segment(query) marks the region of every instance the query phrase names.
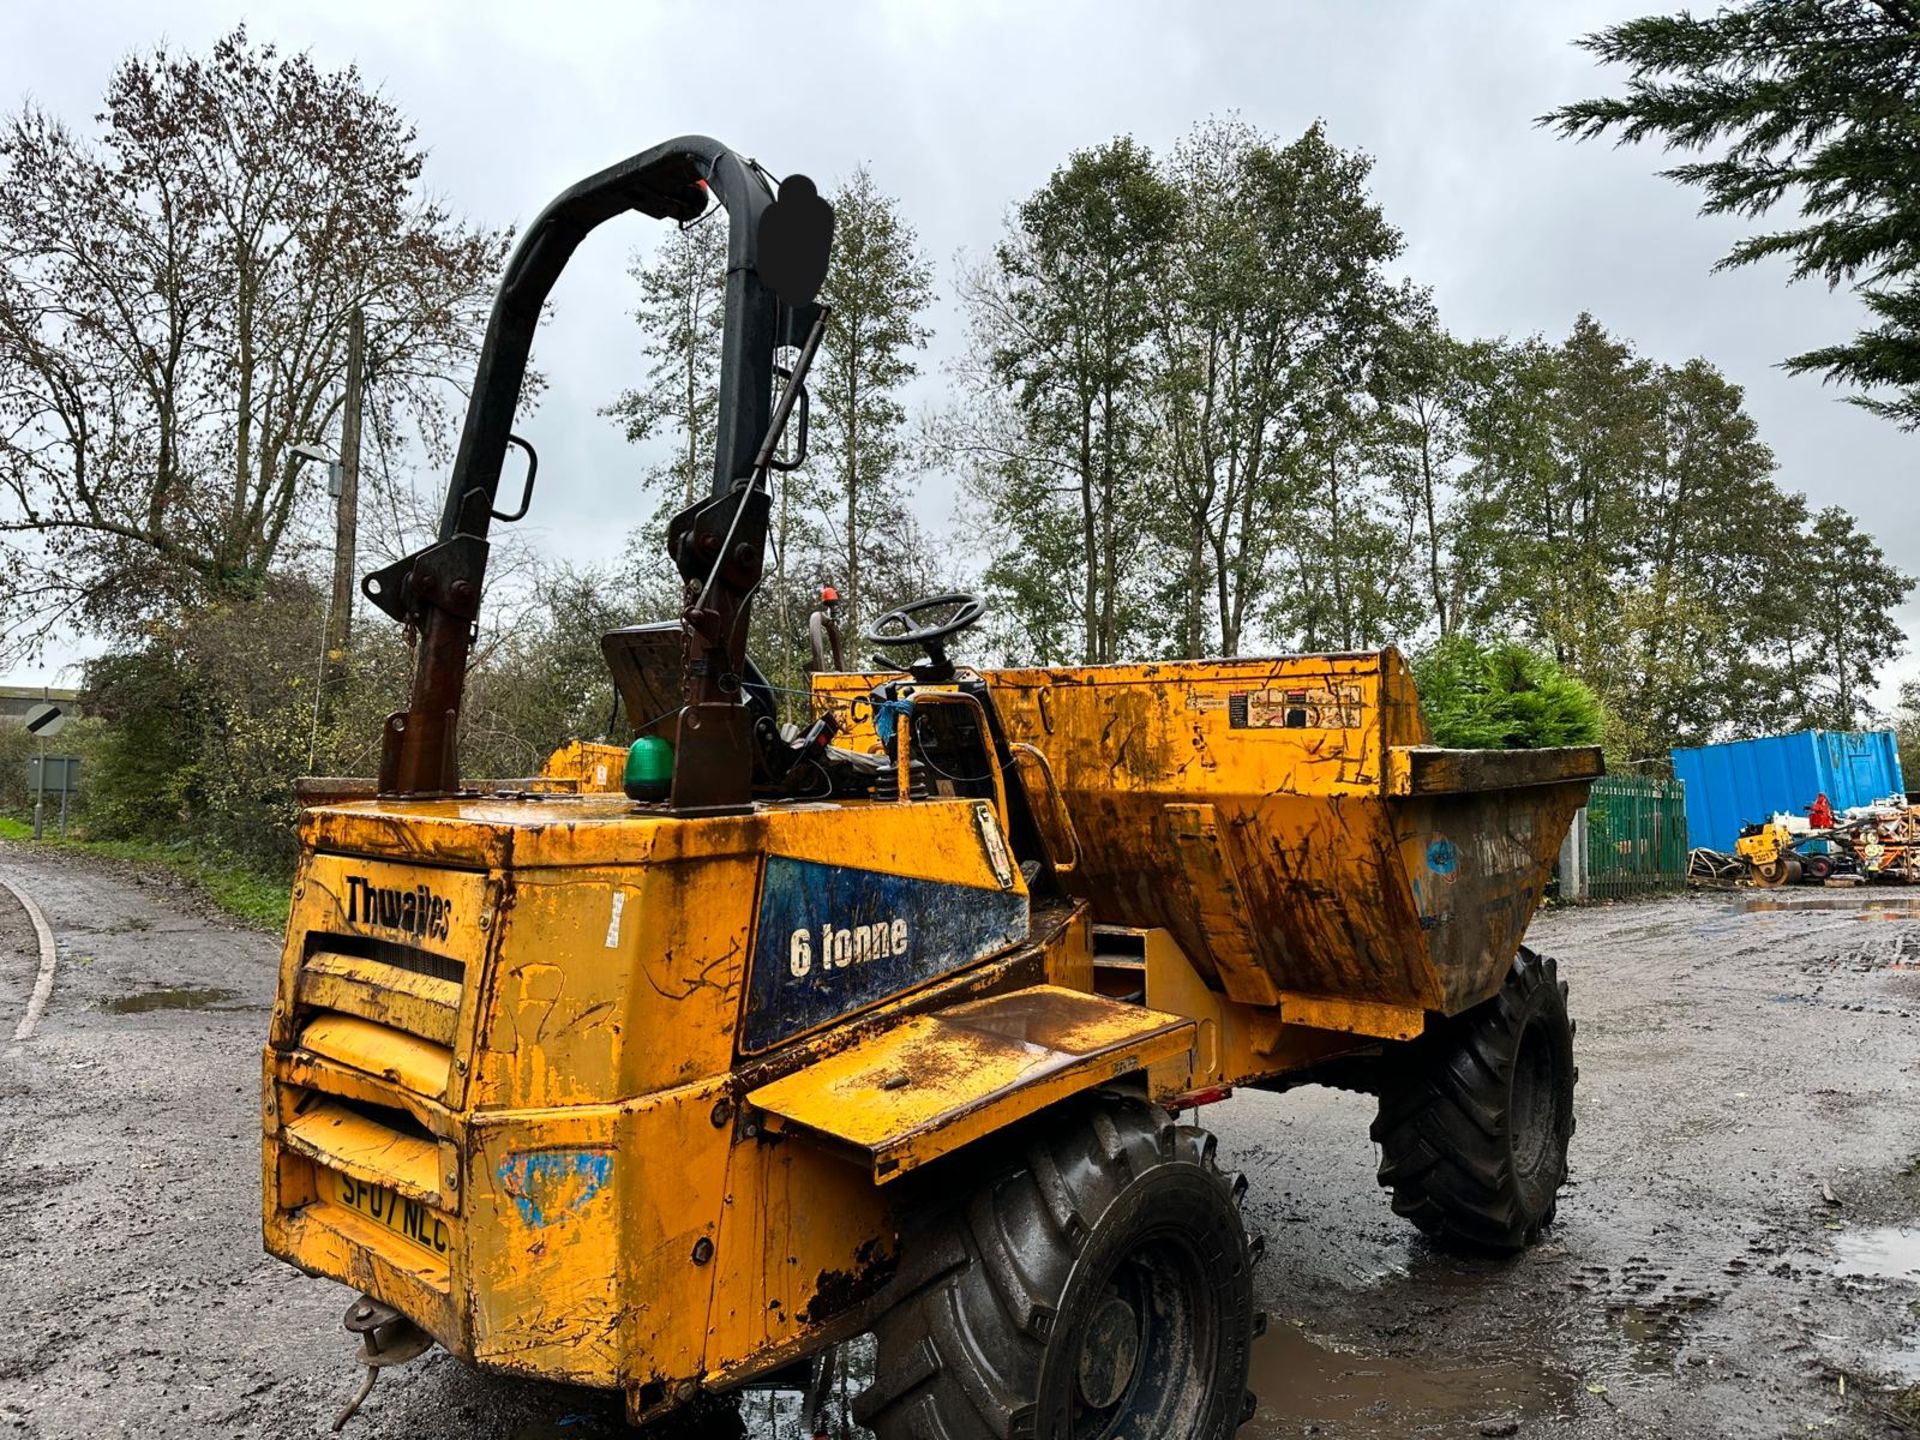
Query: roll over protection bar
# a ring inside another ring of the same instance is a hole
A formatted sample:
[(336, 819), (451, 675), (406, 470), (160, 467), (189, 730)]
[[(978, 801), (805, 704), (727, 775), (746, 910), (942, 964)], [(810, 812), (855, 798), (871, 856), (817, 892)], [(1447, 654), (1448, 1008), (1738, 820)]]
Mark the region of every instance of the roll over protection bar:
[(436, 542), (365, 578), (362, 590), (377, 607), (420, 632), (410, 704), (385, 722), (379, 789), (382, 794), (437, 795), (458, 789), (457, 721), (486, 568), (490, 524), (541, 308), (582, 238), (605, 221), (629, 210), (686, 225), (706, 212), (709, 194), (727, 210), (729, 233), (712, 502), (722, 500), (750, 477), (770, 420), (775, 350), (818, 319), (814, 306), (785, 311), (758, 271), (760, 222), (774, 198), (764, 175), (729, 148), (708, 136), (685, 136), (640, 153), (574, 185), (550, 202), (519, 239), (494, 297)]

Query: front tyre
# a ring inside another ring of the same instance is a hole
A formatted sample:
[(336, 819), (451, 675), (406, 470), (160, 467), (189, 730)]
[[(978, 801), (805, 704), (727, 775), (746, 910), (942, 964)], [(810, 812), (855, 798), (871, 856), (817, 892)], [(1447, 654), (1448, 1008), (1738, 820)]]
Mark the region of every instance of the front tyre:
[(1105, 1097), (1062, 1112), (1050, 1127), (1036, 1131), (1017, 1162), (904, 1241), (898, 1297), (877, 1322), (876, 1382), (855, 1402), (856, 1419), (886, 1440), (1226, 1440), (1249, 1411), (1245, 1386), (1253, 1325), (1249, 1248), (1238, 1209), (1244, 1183), (1219, 1172), (1211, 1136), (1142, 1101)]
[(1555, 961), (1522, 946), (1499, 993), (1484, 1004), (1442, 1023), (1382, 1064), (1379, 1112), (1370, 1133), (1382, 1149), (1378, 1181), (1393, 1191), (1393, 1210), (1437, 1238), (1497, 1252), (1514, 1252), (1533, 1242), (1554, 1217), (1558, 1192), (1567, 1177), (1567, 1149), (1574, 1126), (1573, 1026)]

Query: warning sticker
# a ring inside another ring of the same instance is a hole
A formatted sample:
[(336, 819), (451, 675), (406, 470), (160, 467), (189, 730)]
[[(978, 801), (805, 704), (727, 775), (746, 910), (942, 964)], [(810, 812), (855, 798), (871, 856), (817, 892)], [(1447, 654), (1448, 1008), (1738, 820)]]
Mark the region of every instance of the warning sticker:
[(1357, 729), (1364, 708), (1358, 687), (1315, 687), (1311, 688), (1272, 688), (1232, 694), (1229, 698), (1229, 723), (1232, 728), (1267, 729)]

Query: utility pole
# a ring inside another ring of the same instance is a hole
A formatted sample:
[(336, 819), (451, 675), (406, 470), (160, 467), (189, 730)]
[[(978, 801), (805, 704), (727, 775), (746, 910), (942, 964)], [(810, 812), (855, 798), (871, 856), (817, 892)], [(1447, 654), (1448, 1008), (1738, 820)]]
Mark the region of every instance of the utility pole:
[(357, 504), (360, 463), (365, 361), (364, 311), (356, 305), (349, 318), (348, 358), (339, 461), (340, 490), (336, 500), (336, 529), (325, 672), (329, 680), (339, 679), (352, 636), (352, 620), (356, 573)]

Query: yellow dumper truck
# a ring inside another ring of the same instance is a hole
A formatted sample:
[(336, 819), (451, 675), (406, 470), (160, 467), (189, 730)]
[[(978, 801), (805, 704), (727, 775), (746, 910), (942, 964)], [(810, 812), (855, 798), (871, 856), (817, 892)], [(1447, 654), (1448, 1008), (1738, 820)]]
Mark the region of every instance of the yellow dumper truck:
[[(1209, 1134), (1177, 1117), (1240, 1086), (1346, 1085), (1378, 1094), (1381, 1177), (1398, 1211), (1435, 1236), (1496, 1251), (1522, 1247), (1552, 1218), (1572, 1126), (1572, 1026), (1553, 963), (1521, 946), (1562, 835), (1600, 763), (1592, 750), (1468, 754), (1431, 748), (1402, 659), (1381, 653), (1074, 668), (975, 670), (953, 663), (947, 642), (981, 617), (977, 596), (942, 596), (889, 614), (868, 638), (901, 658), (894, 673), (816, 675), (809, 723), (785, 725), (744, 643), (783, 436), (804, 450), (804, 377), (820, 341), (829, 213), (800, 176), (780, 185), (715, 141), (691, 136), (646, 152), (563, 193), (524, 234), (495, 303), (438, 540), (364, 582), (369, 599), (412, 631), (417, 657), (410, 705), (387, 719), (379, 780), (310, 784), (292, 912), (264, 1062), (264, 1231), (270, 1252), (361, 1292), (347, 1313), (372, 1377), (434, 1342), (485, 1369), (620, 1391), (642, 1425), (748, 1385), (813, 1373), (840, 1342), (872, 1332), (878, 1358), (856, 1414), (883, 1439), (1226, 1437), (1245, 1418), (1255, 1252)], [(726, 208), (731, 250), (713, 494), (673, 520), (667, 546), (686, 584), (683, 616), (606, 635), (602, 649), (637, 737), (631, 749), (569, 746), (539, 781), (463, 782), (456, 753), (461, 693), (504, 462), (532, 333), (548, 291), (585, 232), (628, 209), (688, 224), (715, 203)]]

